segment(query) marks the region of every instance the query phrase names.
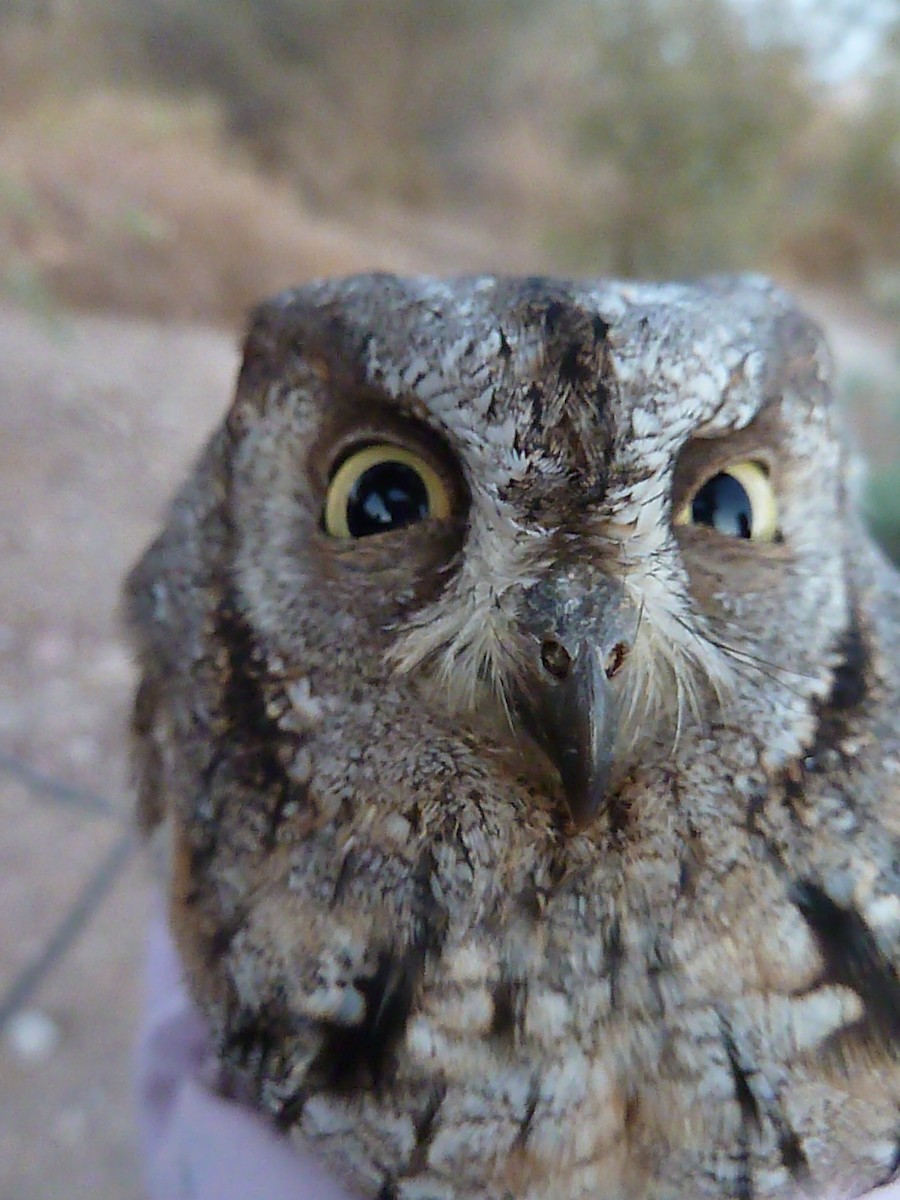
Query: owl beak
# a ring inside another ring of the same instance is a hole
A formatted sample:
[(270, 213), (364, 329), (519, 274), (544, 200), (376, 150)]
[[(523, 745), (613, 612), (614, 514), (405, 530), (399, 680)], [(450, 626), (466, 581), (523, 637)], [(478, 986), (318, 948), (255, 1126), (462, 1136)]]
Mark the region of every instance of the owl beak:
[(562, 642), (548, 638), (541, 646), (541, 682), (524, 701), (520, 710), (526, 726), (548, 755), (559, 772), (572, 822), (579, 829), (586, 827), (603, 810), (613, 764), (613, 754), (618, 724), (615, 700), (609, 681), (609, 652), (583, 641), (572, 654)]

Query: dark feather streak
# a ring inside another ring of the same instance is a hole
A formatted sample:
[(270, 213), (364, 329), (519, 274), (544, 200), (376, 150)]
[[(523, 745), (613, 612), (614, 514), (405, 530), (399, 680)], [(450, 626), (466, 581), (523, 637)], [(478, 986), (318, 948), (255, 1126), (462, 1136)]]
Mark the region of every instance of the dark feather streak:
[(895, 967), (883, 955), (869, 926), (857, 909), (837, 904), (818, 883), (802, 879), (793, 885), (791, 897), (813, 934), (825, 964), (823, 982), (849, 987), (859, 996), (865, 1007), (862, 1023), (867, 1033), (888, 1048), (895, 1049), (900, 1038), (900, 982)]
[(520, 1149), (525, 1147), (532, 1126), (539, 1101), (541, 1087), (539, 1077), (535, 1074), (531, 1079), (524, 1113), (520, 1121), (515, 1140), (515, 1145)]
[(734, 1038), (728, 1026), (722, 1022), (721, 1034), (732, 1077), (735, 1099), (739, 1107), (741, 1122), (737, 1162), (738, 1172), (735, 1187), (736, 1200), (753, 1200), (755, 1192), (750, 1161), (750, 1142), (761, 1131), (761, 1116), (758, 1104), (750, 1084), (750, 1074), (742, 1064)]
[(375, 971), (370, 977), (354, 979), (354, 985), (365, 999), (365, 1014), (360, 1024), (349, 1027), (328, 1021), (321, 1023), (324, 1035), (322, 1047), (309, 1069), (308, 1086), (312, 1089), (341, 1091), (358, 1087), (381, 1088), (392, 1062), (394, 1051), (405, 1030), (424, 962), (424, 951), (419, 947), (413, 947), (399, 957), (385, 950), (379, 955)]
[(866, 698), (868, 691), (868, 677), (871, 660), (869, 645), (862, 628), (858, 614), (854, 608), (850, 623), (839, 645), (840, 660), (834, 675), (831, 692), (818, 709), (815, 741), (804, 763), (806, 770), (815, 771), (825, 759), (824, 752), (838, 747), (848, 734), (849, 721)]
[(527, 992), (527, 981), (523, 979), (515, 979), (507, 976), (498, 981), (492, 995), (493, 1007), (491, 1035), (500, 1039), (514, 1041), (518, 1038), (522, 1030)]

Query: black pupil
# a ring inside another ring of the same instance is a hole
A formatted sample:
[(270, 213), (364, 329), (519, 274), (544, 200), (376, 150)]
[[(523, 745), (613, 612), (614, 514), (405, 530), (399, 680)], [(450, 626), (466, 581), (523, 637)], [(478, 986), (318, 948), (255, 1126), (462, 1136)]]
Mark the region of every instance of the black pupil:
[(750, 499), (743, 485), (730, 474), (719, 473), (706, 482), (693, 499), (692, 514), (694, 523), (709, 526), (724, 534), (750, 539), (752, 531), (752, 507)]
[(428, 517), (429, 507), (426, 485), (418, 472), (406, 464), (394, 461), (386, 461), (369, 467), (358, 478), (349, 492), (347, 504), (347, 526), (352, 537), (362, 537), (400, 528)]

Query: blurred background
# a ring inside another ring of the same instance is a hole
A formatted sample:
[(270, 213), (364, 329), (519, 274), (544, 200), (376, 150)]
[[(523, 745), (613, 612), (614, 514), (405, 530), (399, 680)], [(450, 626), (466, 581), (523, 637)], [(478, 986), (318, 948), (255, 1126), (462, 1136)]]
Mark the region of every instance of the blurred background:
[[(239, 328), (247, 309), (263, 295), (312, 276), (366, 268), (457, 270), (488, 267), (562, 273), (673, 276), (734, 267), (769, 271), (797, 288), (831, 325), (850, 321), (895, 357), (900, 305), (900, 4), (885, 0), (216, 0), (0, 0), (0, 288), (8, 298), (39, 310), (83, 309)], [(862, 368), (846, 381), (876, 450), (875, 509), (887, 537), (900, 519), (880, 412), (896, 419), (898, 396)]]
[(837, 357), (839, 390), (853, 435), (869, 462), (865, 500), (879, 538), (900, 559), (900, 6), (892, 0), (120, 0), (0, 0), (0, 550), (6, 568), (0, 579), (0, 894), (0, 1193), (4, 1200), (83, 1196), (138, 1198), (128, 1065), (139, 1001), (141, 933), (154, 892), (133, 846), (124, 745), (131, 669), (115, 623), (119, 578), (156, 526), (164, 501), (228, 399), (245, 312), (261, 297), (311, 277), (367, 269), (685, 276), (720, 269), (766, 270), (790, 286), (827, 329)]

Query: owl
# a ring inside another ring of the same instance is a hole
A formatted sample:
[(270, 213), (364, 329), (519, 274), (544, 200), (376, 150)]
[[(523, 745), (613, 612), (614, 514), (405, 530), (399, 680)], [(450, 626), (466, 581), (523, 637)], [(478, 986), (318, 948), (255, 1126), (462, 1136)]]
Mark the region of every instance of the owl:
[(858, 1195), (900, 1173), (900, 584), (857, 519), (829, 393), (829, 361), (818, 331), (777, 287), (756, 275), (674, 284), (483, 277), (448, 280), (367, 275), (294, 289), (259, 307), (249, 328), (234, 402), (127, 584), (127, 616), (141, 675), (133, 721), (140, 816), (164, 858), (173, 935), (227, 1079), (277, 1126), (320, 1155), (363, 1196), (394, 1200), (741, 1200)]

